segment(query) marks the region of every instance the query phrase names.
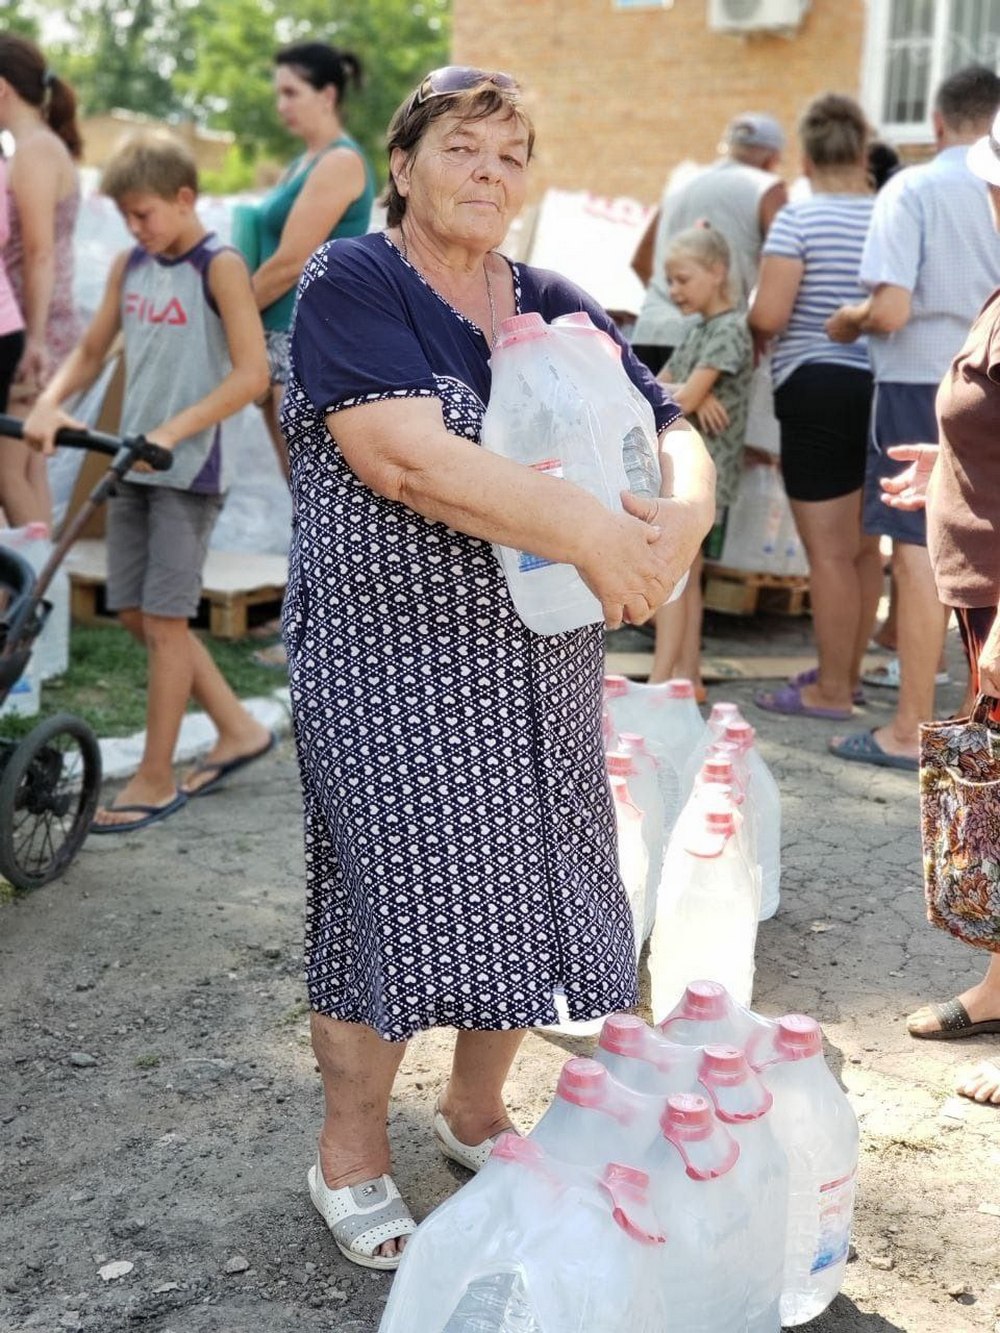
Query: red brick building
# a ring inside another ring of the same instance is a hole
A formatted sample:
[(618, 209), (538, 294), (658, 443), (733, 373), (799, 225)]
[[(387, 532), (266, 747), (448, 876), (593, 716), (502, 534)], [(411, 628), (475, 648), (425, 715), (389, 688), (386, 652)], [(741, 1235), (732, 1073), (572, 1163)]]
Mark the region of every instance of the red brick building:
[[(947, 73), (974, 60), (995, 66), (1000, 50), (1000, 6), (973, 4), (966, 0), (453, 0), (453, 57), (456, 62), (509, 70), (523, 80), (538, 130), (538, 150), (531, 189), (535, 199), (549, 186), (655, 200), (669, 169), (683, 159), (712, 160), (723, 128), (732, 116), (744, 110), (767, 110), (778, 116), (792, 139), (798, 112), (814, 94), (832, 89), (858, 96), (879, 131), (909, 153), (923, 154), (930, 145), (929, 99), (934, 85)], [(798, 172), (794, 147), (784, 165), (788, 175)]]

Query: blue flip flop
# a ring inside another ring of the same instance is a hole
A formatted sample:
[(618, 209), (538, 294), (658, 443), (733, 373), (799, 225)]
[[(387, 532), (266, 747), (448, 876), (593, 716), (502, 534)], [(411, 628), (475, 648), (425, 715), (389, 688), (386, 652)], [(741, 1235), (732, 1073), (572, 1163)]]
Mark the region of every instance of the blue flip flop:
[(890, 754), (881, 747), (875, 738), (874, 730), (854, 733), (841, 738), (831, 738), (827, 748), (833, 755), (851, 762), (865, 763), (874, 766), (916, 772), (919, 768), (918, 760), (910, 757)]
[(191, 799), (205, 795), (214, 790), (229, 776), (240, 769), (268, 754), (278, 743), (278, 736), (272, 730), (265, 745), (258, 750), (225, 762), (214, 762), (198, 761), (190, 776), (194, 777), (204, 773), (212, 775), (196, 789), (189, 791), (180, 790), (184, 796)]
[(188, 796), (179, 789), (172, 800), (163, 805), (133, 804), (106, 807), (110, 812), (139, 813), (142, 817), (136, 820), (117, 823), (103, 824), (92, 821), (89, 832), (93, 835), (105, 835), (129, 833), (145, 828), (166, 818), (187, 804)]

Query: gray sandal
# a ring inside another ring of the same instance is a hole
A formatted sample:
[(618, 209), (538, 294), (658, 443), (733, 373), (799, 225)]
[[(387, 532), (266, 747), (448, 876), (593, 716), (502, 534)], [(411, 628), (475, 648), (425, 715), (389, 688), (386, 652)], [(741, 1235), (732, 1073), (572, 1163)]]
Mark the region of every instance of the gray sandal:
[(327, 1187), (318, 1158), (316, 1165), (310, 1168), (307, 1177), (311, 1199), (326, 1223), (340, 1251), (348, 1260), (364, 1267), (390, 1271), (398, 1267), (403, 1255), (383, 1256), (376, 1253), (386, 1241), (408, 1237), (416, 1230), (416, 1224), (391, 1177), (386, 1174), (367, 1181), (337, 1189)]

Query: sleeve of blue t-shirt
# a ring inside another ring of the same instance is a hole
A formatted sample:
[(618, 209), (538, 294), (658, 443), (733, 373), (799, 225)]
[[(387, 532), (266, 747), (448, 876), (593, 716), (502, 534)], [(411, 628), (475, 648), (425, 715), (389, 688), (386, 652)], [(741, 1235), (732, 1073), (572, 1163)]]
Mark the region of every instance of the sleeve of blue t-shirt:
[(882, 284), (892, 284), (913, 293), (918, 278), (924, 242), (919, 194), (909, 188), (904, 171), (888, 181), (876, 197), (861, 260), (860, 281), (862, 286), (871, 290)]
[(762, 251), (762, 255), (794, 259), (805, 262), (805, 239), (800, 220), (793, 208), (784, 205), (776, 214), (769, 229)]
[(295, 373), (315, 409), (324, 414), (378, 397), (435, 391), (435, 380), (425, 353), (409, 321), (405, 299), (390, 275), (362, 248), (344, 240), (328, 243), (315, 253), (303, 271), (290, 353)]

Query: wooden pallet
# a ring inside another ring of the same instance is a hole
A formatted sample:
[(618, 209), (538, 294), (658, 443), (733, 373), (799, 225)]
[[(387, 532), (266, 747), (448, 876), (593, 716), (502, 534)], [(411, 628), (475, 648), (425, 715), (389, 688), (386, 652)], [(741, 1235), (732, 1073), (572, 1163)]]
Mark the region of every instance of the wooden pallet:
[[(280, 607), (287, 579), (287, 560), (284, 556), (210, 550), (206, 561), (203, 579), (201, 618), (215, 638), (237, 639), (247, 635), (249, 609), (265, 606), (275, 613)], [(78, 624), (104, 623), (109, 616), (104, 607), (104, 594), (107, 577), (106, 543), (101, 538), (77, 541), (66, 557), (65, 566), (70, 579), (72, 619)]]
[(808, 578), (800, 576), (785, 576), (744, 571), (706, 563), (704, 581), (704, 604), (707, 609), (732, 615), (751, 615), (757, 612), (790, 616), (800, 616), (808, 611)]

